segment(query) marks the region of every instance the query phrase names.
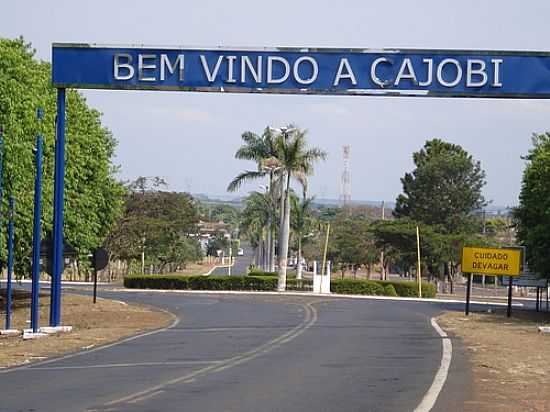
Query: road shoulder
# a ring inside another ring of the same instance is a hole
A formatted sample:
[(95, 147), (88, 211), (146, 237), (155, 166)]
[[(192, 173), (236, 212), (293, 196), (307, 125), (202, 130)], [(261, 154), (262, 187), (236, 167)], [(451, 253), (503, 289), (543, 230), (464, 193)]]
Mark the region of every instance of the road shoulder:
[[(24, 365), (75, 352), (88, 350), (102, 346), (139, 333), (165, 327), (174, 321), (174, 315), (145, 305), (135, 304), (130, 304), (120, 301), (104, 299), (99, 299), (95, 305), (91, 302), (91, 297), (71, 294), (64, 294), (63, 299), (63, 312), (62, 323), (73, 327), (72, 332), (58, 334), (34, 340), (23, 340), (20, 336), (12, 337), (0, 337), (0, 370), (16, 366)], [(16, 306), (13, 315), (13, 327), (20, 329), (28, 328), (29, 311), (28, 304), (23, 298)], [(44, 296), (42, 300), (45, 304), (41, 306), (40, 323), (45, 326), (47, 322), (49, 310), (48, 297)]]

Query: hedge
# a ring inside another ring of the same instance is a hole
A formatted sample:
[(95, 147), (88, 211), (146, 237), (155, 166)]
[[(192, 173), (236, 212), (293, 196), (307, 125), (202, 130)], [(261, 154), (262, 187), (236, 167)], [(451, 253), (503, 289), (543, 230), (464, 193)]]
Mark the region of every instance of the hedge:
[[(198, 276), (166, 275), (136, 275), (124, 277), (124, 286), (128, 288), (151, 289), (178, 289), (201, 290), (237, 290), (260, 291), (275, 291), (277, 287), (277, 276)], [(332, 279), (331, 284), (331, 292), (338, 294), (348, 294), (417, 297), (417, 283), (413, 281), (389, 281), (342, 279)], [(287, 290), (302, 291), (312, 291), (312, 279), (299, 280), (293, 279), (287, 279)], [(434, 284), (422, 282), (422, 294), (425, 299), (435, 297), (436, 291)]]
[(124, 277), (124, 286), (128, 288), (153, 289), (179, 289), (202, 290), (238, 290), (269, 291), (276, 290), (277, 283), (277, 279), (272, 277), (232, 276), (192, 276), (170, 275), (137, 275)]
[[(418, 285), (416, 281), (382, 281), (376, 280), (375, 282), (385, 287), (388, 285), (392, 285), (394, 288), (398, 296), (403, 297), (418, 297)], [(434, 298), (436, 295), (436, 288), (434, 284), (422, 281), (422, 298)]]

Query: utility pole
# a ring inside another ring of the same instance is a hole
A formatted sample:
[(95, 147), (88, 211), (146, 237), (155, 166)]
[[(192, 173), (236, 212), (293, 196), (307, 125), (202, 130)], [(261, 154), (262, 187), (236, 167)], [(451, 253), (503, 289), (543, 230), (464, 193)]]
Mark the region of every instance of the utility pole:
[[(381, 280), (387, 280), (386, 277), (384, 259), (384, 251), (383, 248), (380, 254), (381, 276)], [(381, 213), (382, 217), (382, 221), (386, 220), (385, 219), (385, 202), (383, 199), (382, 204), (382, 209)]]
[(228, 272), (228, 276), (231, 276), (232, 257), (232, 241), (231, 236), (230, 234), (229, 241), (229, 261)]
[(417, 273), (418, 289), (418, 293), (420, 299), (422, 296), (421, 272), (421, 262), (420, 245), (419, 228), (417, 225), (416, 229), (417, 245), (417, 260), (418, 258), (417, 267)]

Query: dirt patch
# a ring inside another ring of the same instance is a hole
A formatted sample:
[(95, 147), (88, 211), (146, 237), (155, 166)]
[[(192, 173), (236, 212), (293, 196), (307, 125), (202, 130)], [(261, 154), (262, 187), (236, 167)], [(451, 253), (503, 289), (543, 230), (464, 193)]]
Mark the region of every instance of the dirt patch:
[[(34, 340), (23, 341), (22, 337), (0, 337), (0, 368), (24, 364), (54, 356), (76, 351), (90, 349), (140, 332), (154, 329), (168, 325), (173, 319), (173, 315), (145, 306), (98, 298), (97, 302), (94, 306), (91, 297), (67, 294), (62, 296), (62, 325), (73, 325), (73, 331), (69, 333), (63, 333)], [(22, 329), (30, 327), (29, 320), (30, 297), (27, 292), (17, 291), (15, 295), (12, 328)], [(49, 296), (41, 296), (40, 325), (47, 326), (49, 317)], [(2, 323), (6, 314), (2, 313)]]
[(448, 312), (437, 318), (440, 325), (449, 333), (462, 339), (470, 359), (473, 371), (473, 398), (465, 403), (464, 412), (505, 412), (550, 411), (550, 336), (538, 333), (538, 326), (550, 325), (550, 314), (524, 311), (515, 311), (512, 318), (507, 318), (504, 310), (500, 310), (495, 313), (473, 313), (468, 317), (456, 312)]

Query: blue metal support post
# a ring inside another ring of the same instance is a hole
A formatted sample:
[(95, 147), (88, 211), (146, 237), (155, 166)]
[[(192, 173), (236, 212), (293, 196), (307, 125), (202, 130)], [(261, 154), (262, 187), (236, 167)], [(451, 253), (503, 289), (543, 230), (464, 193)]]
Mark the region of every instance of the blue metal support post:
[[(32, 265), (32, 291), (31, 314), (31, 327), (34, 333), (38, 333), (39, 323), (39, 305), (40, 255), (41, 233), (42, 192), (42, 165), (43, 143), (43, 136), (39, 134), (36, 139), (36, 149), (35, 154), (36, 168), (34, 200), (33, 240)], [(38, 119), (42, 120), (43, 113), (38, 110)]]
[(57, 110), (56, 133), (55, 156), (54, 206), (53, 233), (52, 273), (51, 294), (50, 326), (59, 326), (61, 315), (61, 278), (64, 266), (63, 248), (64, 240), (63, 230), (64, 216), (64, 180), (65, 158), (65, 105), (66, 101), (64, 88), (57, 88)]
[(13, 196), (10, 196), (9, 201), (9, 209), (8, 238), (8, 260), (7, 275), (6, 298), (6, 322), (5, 329), (11, 329), (11, 321), (12, 299), (12, 286), (13, 266), (14, 256), (13, 258), (14, 250), (14, 200)]
[[(1, 246), (3, 238), (1, 235), (2, 221), (3, 213), (2, 215), (3, 197), (3, 175), (4, 153), (3, 127), (4, 126), (0, 126), (0, 251), (3, 250)], [(3, 267), (2, 254), (0, 253), (0, 273), (2, 273)]]

